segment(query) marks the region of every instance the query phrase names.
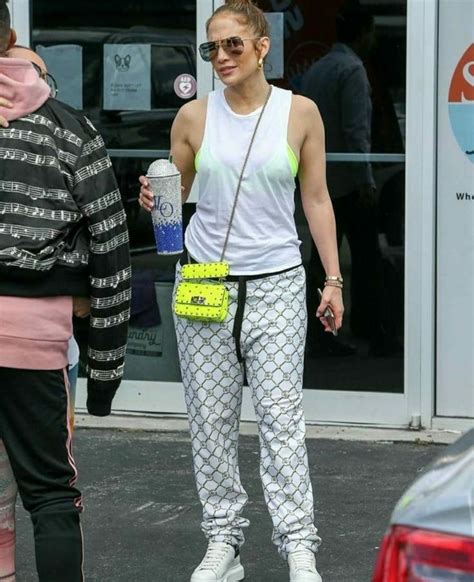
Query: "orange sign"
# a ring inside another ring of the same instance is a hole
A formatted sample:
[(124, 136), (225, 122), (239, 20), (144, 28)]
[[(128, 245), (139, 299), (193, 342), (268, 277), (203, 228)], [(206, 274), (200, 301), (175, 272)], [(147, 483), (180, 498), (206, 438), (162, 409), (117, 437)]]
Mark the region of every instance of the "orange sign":
[(449, 103), (459, 103), (469, 101), (474, 101), (474, 44), (471, 44), (462, 57), (457, 66), (452, 80), (449, 92)]

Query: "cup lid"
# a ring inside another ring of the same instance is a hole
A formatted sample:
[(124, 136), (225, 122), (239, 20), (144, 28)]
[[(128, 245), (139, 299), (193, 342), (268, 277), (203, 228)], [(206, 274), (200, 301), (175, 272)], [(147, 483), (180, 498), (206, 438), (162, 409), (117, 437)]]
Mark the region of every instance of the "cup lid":
[(163, 177), (170, 176), (179, 175), (179, 172), (174, 163), (173, 163), (166, 159), (159, 159), (151, 163), (147, 171), (147, 177)]

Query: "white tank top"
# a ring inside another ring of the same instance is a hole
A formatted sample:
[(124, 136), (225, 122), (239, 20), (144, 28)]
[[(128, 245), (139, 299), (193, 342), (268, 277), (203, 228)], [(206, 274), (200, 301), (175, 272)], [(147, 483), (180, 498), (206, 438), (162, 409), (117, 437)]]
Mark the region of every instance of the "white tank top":
[[(252, 275), (275, 272), (301, 264), (300, 243), (297, 234), (294, 218), (294, 196), (297, 161), (287, 142), (289, 118), (292, 100), (292, 92), (273, 87), (272, 93), (262, 118), (243, 179), (227, 248), (224, 259), (230, 263), (230, 274), (235, 275)], [(220, 260), (240, 174), (261, 108), (248, 115), (241, 115), (232, 111), (225, 98), (223, 89), (209, 93), (205, 131), (202, 146), (196, 158), (198, 177), (199, 197), (196, 210), (186, 231), (185, 244), (190, 255), (199, 262), (212, 262)]]

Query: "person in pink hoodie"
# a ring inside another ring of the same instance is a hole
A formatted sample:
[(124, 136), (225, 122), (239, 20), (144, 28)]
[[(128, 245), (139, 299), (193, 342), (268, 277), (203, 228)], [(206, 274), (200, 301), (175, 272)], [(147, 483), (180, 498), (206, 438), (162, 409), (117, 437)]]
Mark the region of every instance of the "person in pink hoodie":
[[(15, 520), (15, 506), (18, 489), (8, 457), (2, 440), (0, 437), (0, 581), (15, 582), (16, 561), (15, 556), (16, 551)], [(68, 341), (68, 367), (70, 406), (70, 425), (72, 431), (74, 426), (74, 416), (75, 388), (77, 379), (78, 355), (79, 351), (73, 335)], [(36, 65), (41, 78), (46, 80), (47, 68), (42, 58), (29, 48), (16, 45), (6, 52), (7, 58), (23, 59)], [(89, 315), (90, 309), (90, 299), (75, 296), (73, 300), (73, 312), (78, 317), (85, 317)], [(10, 117), (18, 114), (14, 104), (0, 96), (0, 104), (10, 109)], [(0, 116), (0, 126), (9, 127), (8, 119)]]
[[(0, 438), (0, 580), (7, 582), (15, 582), (15, 552), (16, 548), (15, 531), (15, 505), (17, 493), (17, 485), (2, 438)], [(14, 104), (4, 97), (0, 97), (0, 105), (10, 110), (4, 117), (0, 115), (0, 125), (5, 128), (9, 126), (7, 116), (12, 119), (35, 110), (45, 99), (48, 94), (43, 86), (33, 86), (33, 91), (26, 96), (32, 100), (24, 99)], [(5, 55), (12, 58), (20, 58), (25, 55), (12, 53)], [(34, 58), (34, 62), (41, 67), (42, 63)], [(16, 37), (12, 34), (10, 43), (15, 41)], [(2, 82), (2, 91), (8, 91), (7, 87), (4, 87)], [(18, 67), (15, 61), (13, 66)]]
[[(130, 305), (130, 286), (131, 272), (126, 219), (117, 185), (103, 141), (91, 123), (78, 112), (50, 98), (50, 89), (29, 61), (4, 56), (15, 41), (5, 0), (0, 0), (0, 92), (10, 103), (0, 105), (0, 115), (8, 120), (8, 127), (0, 130), (0, 434), (12, 470), (1, 460), (3, 472), (9, 480), (15, 479), (25, 508), (31, 515), (35, 540), (36, 566), (40, 582), (83, 582), (83, 545), (80, 518), (83, 497), (76, 487), (77, 473), (71, 446), (71, 429), (68, 411), (67, 348), (72, 332), (73, 296), (92, 297), (88, 357), (88, 409), (91, 414), (103, 416), (110, 414), (112, 400), (122, 378)], [(15, 579), (14, 563), (0, 555), (0, 563), (10, 568), (0, 578), (9, 582)], [(5, 486), (12, 496), (15, 490)]]

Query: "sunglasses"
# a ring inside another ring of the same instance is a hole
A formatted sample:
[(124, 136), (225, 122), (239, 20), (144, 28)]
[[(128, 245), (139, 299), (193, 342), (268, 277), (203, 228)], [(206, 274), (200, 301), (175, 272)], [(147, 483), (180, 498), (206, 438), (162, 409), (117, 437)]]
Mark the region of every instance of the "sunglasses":
[(55, 79), (51, 74), (44, 71), (35, 63), (31, 63), (37, 72), (40, 78), (44, 80), (48, 85), (51, 91), (51, 97), (54, 98), (58, 95), (58, 87), (57, 83)]
[(238, 36), (233, 36), (221, 40), (208, 42), (204, 43), (199, 46), (199, 53), (204, 61), (209, 62), (213, 60), (217, 55), (220, 46), (228, 54), (235, 57), (241, 56), (245, 49), (244, 41), (249, 40), (257, 40), (261, 37), (249, 38), (242, 38)]

